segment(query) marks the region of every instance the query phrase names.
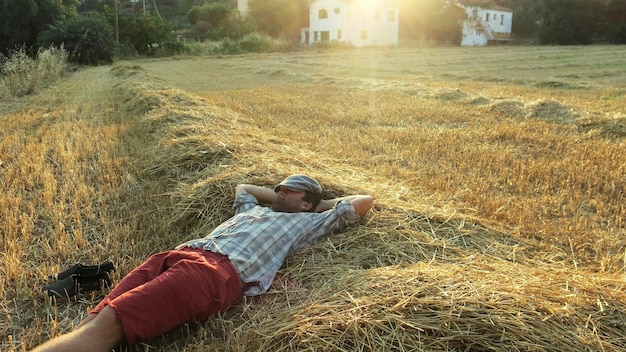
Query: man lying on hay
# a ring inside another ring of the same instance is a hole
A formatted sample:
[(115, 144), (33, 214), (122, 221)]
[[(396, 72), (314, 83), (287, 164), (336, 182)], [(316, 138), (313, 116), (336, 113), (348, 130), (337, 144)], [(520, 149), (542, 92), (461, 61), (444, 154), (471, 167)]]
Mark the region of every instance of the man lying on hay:
[[(235, 215), (215, 229), (206, 237), (189, 241), (178, 246), (173, 250), (155, 254), (121, 280), (117, 286), (96, 306), (74, 331), (51, 340), (38, 347), (34, 351), (108, 351), (121, 344), (133, 345), (140, 341), (147, 341), (187, 322), (195, 320), (202, 321), (227, 308), (244, 296), (254, 296), (266, 292), (285, 259), (299, 250), (306, 248), (336, 232), (341, 232), (358, 222), (372, 208), (373, 200), (370, 195), (355, 195), (326, 200), (322, 199), (322, 188), (316, 180), (306, 175), (297, 174), (288, 177), (272, 189), (242, 183), (236, 187), (234, 205)], [(271, 203), (271, 208), (261, 205)]]

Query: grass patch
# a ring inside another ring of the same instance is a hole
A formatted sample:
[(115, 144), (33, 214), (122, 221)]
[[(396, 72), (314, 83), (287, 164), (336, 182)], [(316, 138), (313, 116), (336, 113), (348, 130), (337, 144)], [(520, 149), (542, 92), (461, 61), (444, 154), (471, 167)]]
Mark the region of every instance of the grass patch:
[(24, 49), (20, 49), (14, 52), (7, 58), (0, 58), (0, 91), (4, 96), (17, 97), (34, 93), (39, 89), (47, 87), (53, 84), (62, 78), (68, 72), (68, 61), (67, 63), (68, 53), (62, 46), (61, 48), (51, 48), (43, 50), (39, 50), (34, 58), (29, 56)]

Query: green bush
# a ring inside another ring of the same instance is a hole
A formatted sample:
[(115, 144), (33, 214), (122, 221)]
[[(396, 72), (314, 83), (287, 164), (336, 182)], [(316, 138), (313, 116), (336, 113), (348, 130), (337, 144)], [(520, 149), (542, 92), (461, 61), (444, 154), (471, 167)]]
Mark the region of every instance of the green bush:
[(170, 40), (162, 43), (156, 51), (155, 49), (154, 55), (159, 56), (180, 55), (189, 54), (192, 52), (192, 48), (187, 44), (180, 42)]
[(614, 44), (626, 44), (626, 23), (619, 23), (621, 24), (616, 24), (610, 28), (609, 33), (609, 40)]
[(58, 22), (42, 33), (39, 38), (39, 47), (56, 47), (64, 45), (69, 54), (69, 61), (79, 64), (91, 65), (108, 64), (112, 62), (115, 56), (117, 47), (114, 37), (113, 30), (106, 20), (98, 17), (86, 16), (75, 16)]
[(64, 76), (68, 69), (68, 52), (62, 47), (58, 48), (40, 49), (35, 58), (30, 57), (23, 48), (15, 51), (7, 58), (0, 59), (0, 75), (1, 73), (0, 85), (3, 95), (15, 96), (16, 97), (34, 93), (37, 89), (46, 87), (53, 84)]
[(266, 35), (256, 32), (245, 35), (239, 42), (240, 49), (246, 52), (270, 52), (275, 51), (278, 46), (273, 39)]
[(201, 6), (194, 6), (189, 10), (187, 15), (187, 19), (190, 24), (194, 25), (200, 22), (205, 22), (209, 25), (209, 29), (215, 28), (219, 25), (221, 21), (228, 17), (231, 12), (231, 9), (229, 5), (225, 3), (218, 2), (216, 3), (211, 3), (205, 4)]
[(212, 53), (223, 54), (238, 54), (242, 52), (239, 42), (226, 38), (220, 41), (219, 41), (217, 45), (212, 49)]
[(122, 50), (124, 54), (131, 54), (136, 53), (140, 55), (148, 55), (152, 56), (157, 55), (162, 52), (162, 48), (170, 38), (171, 34), (171, 29), (170, 25), (158, 17), (147, 15), (145, 16), (124, 16), (119, 18), (119, 30), (120, 42), (122, 46)]
[(190, 46), (190, 52), (198, 54), (213, 55), (217, 54), (224, 55), (230, 55), (257, 52), (255, 53), (284, 51), (294, 49), (293, 44), (273, 39), (264, 34), (255, 32), (245, 35), (241, 40), (235, 40), (227, 38), (217, 41), (208, 41)]
[(246, 35), (252, 33), (256, 30), (256, 26), (252, 20), (248, 17), (242, 18), (238, 13), (232, 12), (229, 16), (223, 19), (216, 28), (209, 33), (209, 38), (213, 40), (218, 40), (222, 38), (227, 38), (237, 40), (241, 39)]

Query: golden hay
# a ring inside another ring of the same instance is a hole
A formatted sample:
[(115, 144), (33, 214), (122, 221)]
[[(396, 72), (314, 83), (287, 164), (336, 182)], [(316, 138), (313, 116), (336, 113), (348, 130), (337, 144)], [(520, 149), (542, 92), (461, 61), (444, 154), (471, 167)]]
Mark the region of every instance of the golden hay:
[(510, 117), (523, 117), (525, 114), (524, 107), (524, 103), (519, 101), (513, 100), (501, 100), (493, 103), (490, 107), (491, 110), (498, 112)]
[[(79, 71), (74, 79), (4, 120), (9, 128), (0, 132), (0, 175), (7, 195), (0, 196), (0, 247), (0, 306), (6, 317), (0, 328), (0, 350), (19, 351), (73, 329), (102, 295), (56, 305), (34, 299), (46, 275), (76, 261), (96, 262), (106, 256), (116, 261), (115, 282), (151, 254), (205, 234), (230, 215), (234, 185), (243, 182), (271, 186), (290, 173), (309, 172), (325, 186), (325, 197), (356, 193), (374, 194), (377, 203), (362, 224), (289, 258), (267, 294), (247, 299), (205, 323), (188, 324), (127, 351), (619, 351), (626, 346), (624, 253), (622, 145), (618, 136), (599, 138), (596, 126), (582, 134), (573, 126), (540, 122), (539, 118), (573, 117), (568, 106), (577, 106), (574, 99), (561, 104), (510, 86), (474, 90), (480, 82), (471, 82), (472, 95), (454, 88), (430, 88), (399, 71), (396, 81), (374, 77), (335, 75), (331, 66), (303, 75), (279, 60), (262, 64), (237, 58), (230, 60), (194, 60), (196, 79), (205, 87), (207, 78), (226, 77), (233, 91), (214, 91), (203, 98), (159, 84), (170, 77), (172, 62), (150, 60), (141, 65), (123, 65)], [(169, 68), (162, 76), (151, 78), (148, 67)], [(341, 56), (336, 63), (356, 63)], [(615, 126), (623, 125), (622, 116), (616, 116)], [(522, 97), (539, 102), (527, 106)], [(531, 111), (538, 119), (523, 119)], [(383, 65), (387, 69), (404, 65)]]
[[(290, 259), (268, 295), (248, 299), (220, 317), (189, 331), (185, 327), (169, 337), (183, 335), (187, 340), (214, 341), (214, 350), (331, 351), (462, 351), (619, 351), (626, 343), (624, 280), (616, 275), (564, 269), (565, 254), (560, 248), (512, 237), (469, 216), (430, 206), (422, 199), (390, 201), (386, 204), (378, 204), (365, 224), (330, 239)], [(198, 236), (208, 232), (228, 214), (233, 186), (239, 182), (258, 182), (270, 185), (293, 171), (294, 161), (298, 170), (310, 173), (328, 185), (330, 194), (340, 194), (348, 190), (332, 181), (335, 175), (348, 176), (350, 169), (319, 170), (324, 160), (294, 145), (283, 146), (278, 153), (266, 145), (278, 143), (267, 139), (262, 131), (250, 127), (243, 136), (227, 128), (237, 114), (226, 109), (215, 110), (198, 101), (192, 104), (184, 92), (166, 93), (153, 88), (147, 99), (145, 90), (128, 85), (124, 94), (135, 96), (146, 113), (147, 123), (159, 125), (154, 131), (160, 139), (157, 149), (146, 153), (147, 172), (153, 177), (165, 177), (173, 180), (167, 195), (173, 199), (171, 226)], [(531, 108), (532, 114), (552, 118), (565, 108), (544, 101)], [(386, 193), (384, 181), (371, 192)], [(178, 106), (177, 101), (187, 102), (183, 109)], [(263, 150), (262, 164), (257, 154)], [(169, 341), (167, 336), (157, 342)]]
[(619, 113), (612, 117), (592, 116), (580, 117), (577, 121), (579, 128), (584, 131), (592, 131), (596, 130), (607, 136), (619, 137), (626, 137), (626, 116)]
[(525, 104), (526, 116), (528, 118), (532, 118), (541, 119), (550, 122), (573, 123), (577, 116), (577, 115), (572, 108), (560, 103), (553, 101), (536, 101)]

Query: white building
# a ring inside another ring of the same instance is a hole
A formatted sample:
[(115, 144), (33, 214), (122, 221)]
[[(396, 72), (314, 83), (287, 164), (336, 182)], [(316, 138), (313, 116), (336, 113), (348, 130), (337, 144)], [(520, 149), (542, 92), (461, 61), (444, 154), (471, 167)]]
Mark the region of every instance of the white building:
[(248, 0), (238, 0), (237, 3), (239, 13), (241, 17), (247, 17), (248, 15)]
[(399, 19), (399, 8), (387, 6), (388, 1), (380, 0), (312, 0), (310, 4), (310, 27), (301, 29), (301, 42), (307, 44), (336, 41), (346, 43), (356, 47), (367, 46), (394, 46), (398, 44)]
[(491, 44), (508, 43), (511, 39), (511, 34), (513, 18), (513, 10), (497, 5), (486, 6), (484, 1), (468, 0), (458, 1), (458, 5), (464, 8), (468, 17), (464, 22), (461, 46), (482, 46)]
[[(398, 44), (399, 19), (399, 8), (388, 6), (389, 0), (310, 0), (310, 6), (309, 27), (301, 29), (301, 42), (307, 44), (336, 41), (345, 43), (355, 46), (394, 46)], [(240, 16), (244, 17), (248, 15), (248, 0), (237, 0)]]

